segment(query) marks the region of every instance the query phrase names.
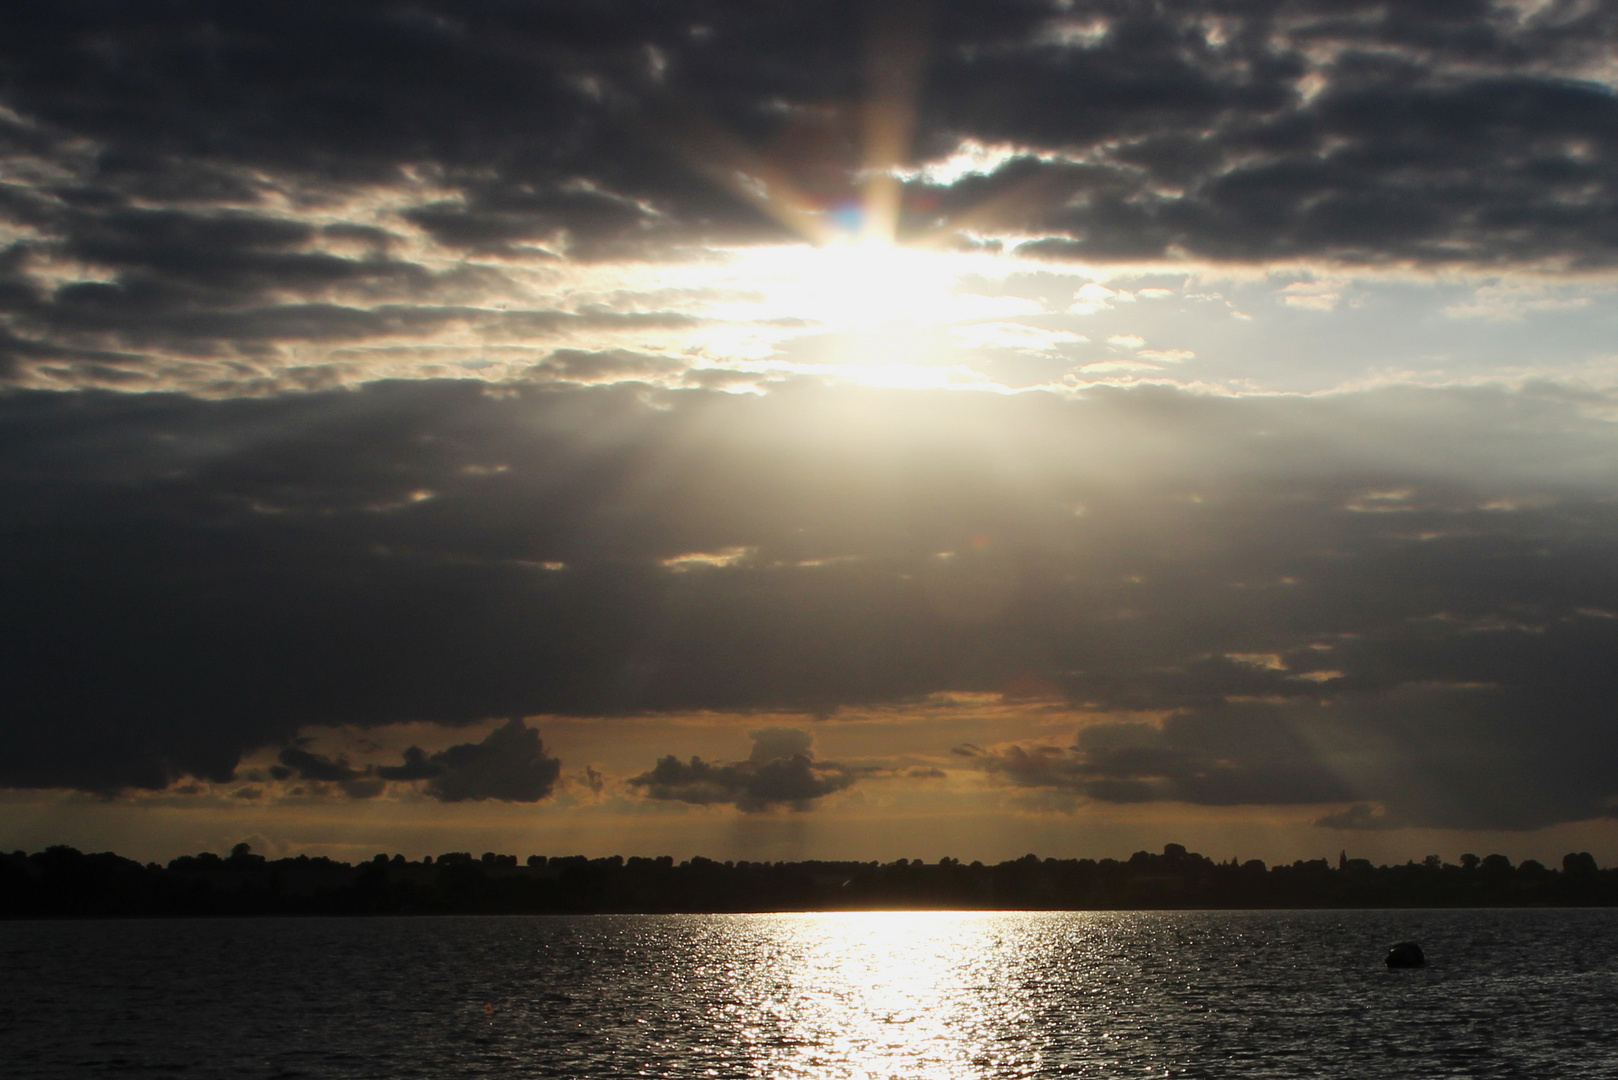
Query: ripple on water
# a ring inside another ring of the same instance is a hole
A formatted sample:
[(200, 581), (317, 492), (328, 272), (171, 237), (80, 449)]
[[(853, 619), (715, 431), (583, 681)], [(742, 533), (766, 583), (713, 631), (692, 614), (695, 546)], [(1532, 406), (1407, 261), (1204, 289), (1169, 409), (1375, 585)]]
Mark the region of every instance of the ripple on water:
[[(1609, 1013), (1618, 992), (1618, 911), (1507, 911), (1148, 913), (839, 913), (778, 915), (198, 921), (0, 924), (7, 990), (0, 998), (0, 1055), (10, 1076), (48, 1078), (99, 1074), (202, 1077), (733, 1077), (740, 1078), (1207, 1077), (1609, 1077), (1618, 1074), (1618, 1040)], [(1423, 969), (1390, 972), (1380, 961), (1390, 942), (1420, 939), (1429, 959)]]

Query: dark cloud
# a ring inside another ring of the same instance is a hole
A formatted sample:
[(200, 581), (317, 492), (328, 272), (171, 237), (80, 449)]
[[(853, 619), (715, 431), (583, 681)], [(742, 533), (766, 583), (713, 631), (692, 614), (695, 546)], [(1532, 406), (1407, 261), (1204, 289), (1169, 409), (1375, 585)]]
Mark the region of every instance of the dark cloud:
[[(276, 779), (285, 780), (293, 777), (318, 784), (334, 784), (351, 798), (374, 798), (383, 792), (385, 784), (371, 774), (373, 770), (353, 768), (345, 757), (334, 759), (293, 746), (285, 748), (278, 754), (279, 766), (272, 766), (269, 771)], [(257, 795), (245, 796), (238, 793), (236, 797), (261, 797), (260, 791)]]
[(1367, 803), (1356, 803), (1346, 809), (1324, 815), (1314, 823), (1318, 827), (1355, 831), (1374, 831), (1385, 830), (1400, 827), (1398, 821)]
[[(900, 2), (675, 6), (635, 0), (528, 6), (486, 0), (331, 4), (294, 0), (260, 11), (217, 0), (188, 0), (130, 10), (94, 0), (21, 1), (0, 12), (0, 228), (0, 379), (20, 384), (251, 393), (349, 384), (409, 372), (584, 382), (639, 378), (711, 387), (748, 383), (753, 374), (711, 370), (680, 374), (688, 342), (648, 341), (635, 331), (692, 331), (699, 321), (678, 303), (612, 301), (624, 310), (572, 310), (573, 290), (532, 288), (535, 275), (581, 273), (604, 262), (705, 264), (715, 246), (803, 239), (781, 222), (821, 222), (860, 193), (873, 94), (887, 107), (915, 95), (913, 150), (888, 154), (905, 172), (901, 232), (948, 248), (970, 246), (1056, 260), (1332, 260), (1358, 265), (1606, 266), (1618, 248), (1618, 104), (1604, 80), (1616, 23), (1609, 5), (1271, 0), (1257, 3), (985, 0), (938, 6)], [(964, 148), (987, 149), (987, 175), (925, 169)]]
[[(432, 755), (426, 761), (440, 770), (428, 780), (426, 791), (435, 798), (447, 802), (498, 800), (514, 802), (535, 802), (550, 795), (560, 774), (561, 760), (547, 754), (537, 731), (528, 728), (521, 718), (513, 718), (478, 743), (459, 744)], [(407, 752), (406, 769), (411, 764)]]
[(1530, 15), (1513, 4), (1411, 5), (1300, 3), (1180, 5), (1081, 3), (1047, 26), (1046, 40), (941, 56), (925, 132), (940, 153), (959, 139), (1029, 148), (996, 175), (953, 187), (945, 203), (962, 213), (1002, 192), (1009, 196), (993, 217), (1008, 226), (1056, 234), (1030, 248), (1057, 258), (1142, 257), (1179, 251), (1219, 259), (1326, 256), (1347, 260), (1493, 261), (1551, 256), (1610, 263), (1614, 237), (1604, 223), (1613, 203), (1613, 97), (1605, 83), (1577, 79), (1583, 64), (1606, 60), (1614, 15), (1605, 5), (1549, 5)]
[(1268, 706), (1231, 702), (1211, 711), (1174, 713), (1159, 727), (1144, 722), (1101, 724), (1080, 730), (1076, 744), (1066, 749), (1048, 745), (1018, 746), (969, 754), (978, 766), (1020, 787), (1065, 789), (1099, 801), (1123, 803), (1170, 800), (1202, 805), (1277, 805), (1339, 801), (1351, 796), (1346, 782), (1321, 761), (1318, 753), (1287, 718)]
[(446, 769), (442, 764), (429, 759), (425, 751), (416, 746), (411, 746), (404, 751), (402, 764), (395, 766), (380, 766), (375, 769), (376, 775), (385, 780), (398, 781), (413, 781), (434, 779), (443, 775)]
[(630, 786), (644, 789), (648, 798), (705, 805), (732, 804), (746, 812), (758, 812), (782, 805), (801, 811), (809, 809), (815, 800), (850, 786), (856, 778), (851, 771), (836, 763), (816, 761), (811, 750), (813, 737), (805, 730), (782, 728), (766, 728), (749, 733), (755, 744), (747, 761), (728, 763), (707, 762), (694, 756), (686, 763), (672, 755), (661, 758), (652, 770), (629, 779)]
[(602, 352), (562, 349), (553, 353), (526, 373), (533, 380), (586, 384), (607, 383), (627, 380), (654, 379), (683, 369), (685, 365), (669, 358), (618, 350)]
[(560, 774), (561, 760), (547, 754), (537, 731), (528, 728), (521, 718), (514, 718), (478, 743), (462, 743), (429, 755), (418, 746), (407, 747), (401, 764), (353, 766), (346, 757), (332, 758), (291, 745), (278, 752), (279, 765), (270, 767), (272, 777), (335, 784), (352, 798), (372, 798), (384, 792), (387, 782), (427, 781), (423, 789), (430, 797), (447, 802), (494, 800), (531, 803), (549, 796)]
[(341, 782), (356, 779), (364, 775), (363, 770), (352, 769), (345, 757), (334, 760), (326, 756), (310, 752), (297, 747), (287, 747), (280, 752), (278, 759), (285, 769), (277, 771), (279, 779), (295, 774), (302, 779), (327, 782)]
[[(1317, 826), (1341, 829), (1386, 829), (1414, 825), (1463, 828), (1529, 828), (1604, 815), (1604, 781), (1588, 754), (1605, 755), (1604, 714), (1618, 699), (1618, 681), (1605, 674), (1592, 677), (1598, 657), (1618, 643), (1605, 618), (1589, 619), (1574, 615), (1548, 627), (1502, 624), (1493, 618), (1460, 630), (1402, 632), (1386, 625), (1363, 635), (1378, 640), (1371, 650), (1423, 668), (1373, 674), (1361, 639), (1332, 649), (1345, 674), (1323, 683), (1319, 693), (1286, 692), (1255, 697), (1206, 681), (1199, 688), (1208, 704), (1173, 710), (1161, 723), (1106, 723), (1082, 729), (1074, 746), (960, 747), (975, 766), (1016, 786), (1057, 790), (1104, 802), (1179, 801), (1200, 805), (1329, 803), (1373, 799), (1320, 817)], [(1171, 675), (1160, 693), (1133, 697), (1132, 707), (1169, 706), (1182, 696)], [(1275, 679), (1299, 678), (1286, 668), (1274, 672)], [(1554, 669), (1579, 671), (1566, 681)]]
[[(835, 206), (859, 188), (867, 95), (905, 96), (902, 57), (919, 51), (914, 165), (972, 143), (1014, 155), (989, 175), (907, 185), (908, 228), (1032, 233), (1031, 254), (1097, 260), (1186, 255), (1237, 260), (1323, 256), (1353, 262), (1610, 262), (1618, 244), (1618, 102), (1603, 79), (1618, 21), (1610, 5), (1270, 0), (1259, 3), (987, 0), (936, 6), (872, 3), (671, 6), (643, 0), (604, 0), (564, 5), (289, 1), (262, 9), (214, 0), (131, 7), (90, 0), (21, 0), (0, 10), (0, 155), (7, 163), (0, 215), (16, 229), (0, 280), (0, 360), (29, 361), (40, 348), (104, 354), (63, 370), (114, 382), (131, 362), (158, 369), (173, 353), (260, 358), (273, 343), (371, 340), (442, 321), (469, 286), (500, 287), (499, 260), (637, 260), (788, 235), (742, 194), (741, 174), (798, 190), (810, 209)], [(433, 269), (405, 243), (420, 232), (445, 254), (488, 256), (482, 268)]]
[[(481, 742), (365, 769), (293, 743), (304, 726), (703, 709), (808, 709), (1037, 685), (1092, 710), (1151, 713), (1161, 725), (1084, 729), (1075, 748), (962, 749), (1009, 784), (1096, 799), (1351, 805), (1321, 823), (1527, 826), (1604, 814), (1614, 798), (1618, 551), (1607, 399), (1542, 385), (1222, 400), (1159, 389), (994, 399), (780, 385), (767, 399), (731, 394), (751, 373), (683, 368), (646, 339), (697, 328), (694, 317), (649, 301), (523, 293), (522, 281), (618, 259), (644, 265), (792, 235), (759, 207), (758, 188), (795, 189), (810, 219), (857, 192), (872, 91), (900, 100), (914, 54), (917, 100), (903, 230), (994, 250), (1003, 231), (1047, 259), (1334, 259), (1356, 264), (1609, 265), (1618, 246), (1618, 102), (1606, 81), (1618, 20), (1612, 4), (978, 0), (948, 4), (392, 3), (20, 0), (0, 6), (0, 379), (203, 394), (11, 393), (0, 402), (0, 784), (105, 791), (232, 776), (245, 750), (285, 745), (284, 775), (362, 795), (405, 781), (445, 800), (544, 798), (560, 773), (536, 734), (515, 721)], [(660, 791), (751, 807), (812, 801), (851, 775), (781, 746), (745, 763), (661, 761)], [(491, 388), (439, 379), (329, 391), (394, 369), (434, 376), (516, 342), (528, 385)], [(925, 170), (963, 147), (983, 149), (985, 174)], [(447, 361), (422, 345), (434, 335), (460, 343)]]
[[(1605, 399), (1555, 389), (1392, 389), (1315, 397), (1216, 398), (1147, 387), (1070, 399), (788, 387), (764, 397), (638, 387), (545, 389), (424, 381), (319, 393), (208, 401), (173, 395), (14, 392), (0, 397), (1, 782), (14, 787), (160, 787), (183, 775), (226, 781), (250, 748), (288, 745), (305, 725), (468, 724), (494, 716), (605, 716), (684, 709), (792, 709), (831, 715), (839, 705), (910, 701), (941, 690), (1008, 692), (1037, 685), (1082, 707), (1165, 716), (1160, 730), (1087, 728), (1078, 750), (995, 765), (1007, 779), (1111, 799), (1170, 798), (1205, 803), (1379, 803), (1402, 823), (1527, 826), (1604, 814), (1618, 762), (1610, 721), (1618, 701), (1618, 540), (1611, 428), (1592, 413)], [(557, 775), (534, 734), (508, 725), (493, 742), (411, 757), (370, 778), (425, 781), (443, 798), (541, 797)], [(669, 791), (704, 782), (740, 801), (762, 766), (673, 762)], [(759, 793), (812, 792), (838, 774), (784, 755)]]

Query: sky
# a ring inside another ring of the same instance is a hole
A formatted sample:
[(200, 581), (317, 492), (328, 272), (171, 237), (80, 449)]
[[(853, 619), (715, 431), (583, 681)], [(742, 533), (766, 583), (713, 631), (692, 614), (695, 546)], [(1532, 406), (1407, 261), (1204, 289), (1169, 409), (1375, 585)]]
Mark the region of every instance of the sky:
[(0, 16), (0, 848), (70, 844), (155, 860), (247, 842), (264, 855), (479, 852), (781, 859), (1116, 857), (1175, 841), (1219, 859), (1505, 855), (1553, 862), (1570, 849), (1618, 862), (1618, 7), (1599, 0), (1284, 0), (679, 3), (581, 0), (11, 2)]

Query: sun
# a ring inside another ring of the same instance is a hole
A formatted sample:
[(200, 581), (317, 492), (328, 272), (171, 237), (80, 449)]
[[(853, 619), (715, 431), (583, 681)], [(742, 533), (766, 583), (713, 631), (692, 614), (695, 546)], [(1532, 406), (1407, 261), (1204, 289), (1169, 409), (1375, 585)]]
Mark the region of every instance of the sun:
[[(715, 314), (760, 328), (719, 338), (709, 332), (699, 349), (758, 363), (766, 362), (889, 385), (934, 385), (951, 360), (948, 326), (960, 318), (959, 253), (900, 241), (906, 175), (929, 34), (927, 13), (920, 5), (876, 5), (865, 28), (864, 100), (804, 113), (784, 124), (769, 148), (755, 145), (686, 110), (679, 110), (677, 149), (689, 165), (798, 237), (799, 242), (730, 251), (729, 284), (734, 295), (751, 297)], [(769, 325), (781, 327), (789, 356), (774, 352)], [(823, 148), (807, 157), (793, 149), (804, 144)]]
[(790, 352), (805, 371), (869, 385), (924, 388), (950, 384), (962, 378), (951, 336), (952, 328), (971, 315), (972, 301), (957, 288), (966, 267), (948, 253), (924, 250), (882, 240), (854, 238), (819, 246), (799, 244), (742, 252), (734, 271), (738, 281), (745, 281), (759, 301), (751, 314), (755, 322), (773, 323), (792, 328)]
[(672, 144), (690, 166), (799, 238), (794, 242), (711, 250), (722, 257), (699, 268), (698, 275), (712, 275), (691, 290), (721, 296), (705, 312), (710, 321), (685, 339), (684, 351), (742, 371), (812, 375), (876, 386), (922, 388), (1000, 385), (971, 368), (972, 354), (1011, 338), (1013, 348), (1042, 332), (1013, 321), (1039, 311), (1027, 298), (984, 294), (968, 281), (1003, 278), (1014, 261), (997, 247), (962, 251), (953, 242), (969, 222), (975, 230), (990, 217), (973, 209), (920, 221), (907, 201), (906, 185), (913, 176), (910, 152), (928, 33), (924, 8), (912, 5), (880, 5), (867, 29), (866, 96), (857, 106), (824, 108), (794, 119), (800, 125), (820, 124), (821, 143), (835, 151), (809, 168), (788, 135), (799, 129), (787, 124), (774, 149), (753, 145), (688, 110), (679, 110)]
[(813, 318), (831, 332), (865, 335), (922, 331), (951, 322), (957, 272), (946, 257), (882, 240), (856, 240), (819, 247), (798, 247), (787, 256), (781, 286), (804, 316)]
[(702, 325), (684, 333), (682, 350), (724, 368), (774, 376), (803, 376), (884, 388), (1003, 390), (981, 367), (984, 349), (1024, 347), (1024, 337), (1051, 333), (1019, 322), (1043, 311), (1037, 301), (984, 286), (1020, 266), (1002, 255), (935, 249), (854, 235), (823, 244), (795, 243), (730, 249), (723, 260), (696, 268), (684, 286), (717, 297), (704, 305)]

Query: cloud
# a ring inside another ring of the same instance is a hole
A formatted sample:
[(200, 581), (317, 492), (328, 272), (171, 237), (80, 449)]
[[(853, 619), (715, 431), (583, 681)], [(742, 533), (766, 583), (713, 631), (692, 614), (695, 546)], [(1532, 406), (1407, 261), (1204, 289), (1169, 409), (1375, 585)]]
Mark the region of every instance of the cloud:
[[(372, 770), (353, 768), (345, 757), (334, 759), (293, 746), (283, 749), (278, 756), (280, 766), (272, 766), (269, 771), (276, 779), (285, 780), (293, 777), (318, 784), (335, 783), (348, 797), (360, 799), (373, 798), (384, 792), (385, 784), (372, 775)], [(235, 798), (259, 798), (263, 792), (254, 789), (245, 789), (236, 793)]]
[(1267, 705), (1229, 702), (1208, 710), (1183, 710), (1170, 715), (1160, 727), (1140, 722), (1103, 723), (1081, 729), (1074, 747), (1012, 745), (972, 755), (976, 766), (1020, 787), (1062, 789), (1102, 802), (1177, 801), (1200, 805), (1281, 805), (1337, 801), (1348, 797), (1345, 782), (1322, 761), (1306, 734), (1295, 727), (1286, 713)]
[[(803, 2), (689, 12), (627, 0), (553, 10), (489, 3), (282, 2), (270, 13), (210, 0), (115, 12), (89, 0), (9, 3), (0, 15), (1, 216), (9, 238), (0, 263), (0, 375), (34, 385), (177, 386), (208, 394), (469, 370), (587, 380), (616, 365), (661, 368), (635, 329), (693, 318), (677, 305), (625, 308), (611, 329), (586, 312), (652, 263), (711, 261), (720, 249), (804, 239), (777, 219), (814, 221), (861, 190), (867, 19)], [(1605, 81), (1616, 17), (1606, 5), (1388, 5), (1367, 0), (1307, 0), (1280, 6), (981, 3), (933, 12), (918, 81), (913, 152), (899, 163), (906, 234), (1060, 261), (1207, 260), (1506, 266), (1612, 266), (1617, 102)], [(1073, 340), (1057, 330), (1005, 325), (992, 332), (1016, 350), (1045, 351)], [(798, 192), (796, 212), (761, 213), (758, 186)], [(1337, 289), (1299, 284), (1285, 302), (1327, 309)], [(1510, 314), (1522, 302), (1482, 296), (1456, 314)], [(1126, 296), (1093, 283), (1075, 310), (1095, 312)]]
[(1566, 285), (1544, 282), (1514, 282), (1507, 284), (1487, 284), (1474, 289), (1467, 302), (1454, 304), (1444, 309), (1446, 315), (1459, 319), (1473, 318), (1494, 321), (1519, 321), (1529, 314), (1550, 311), (1565, 311), (1589, 306), (1591, 297), (1578, 294), (1576, 290)]
[(395, 766), (378, 766), (375, 770), (376, 775), (385, 780), (404, 782), (435, 779), (443, 775), (446, 770), (444, 765), (430, 759), (426, 753), (419, 746), (411, 746), (404, 751), (402, 764)]
[(617, 350), (595, 353), (564, 349), (555, 352), (525, 372), (525, 376), (536, 381), (553, 381), (579, 384), (608, 383), (631, 379), (656, 380), (685, 371), (686, 364), (668, 358)]
[[(686, 709), (831, 711), (999, 687), (1029, 674), (1095, 715), (1152, 714), (1150, 729), (1086, 727), (1073, 747), (1004, 746), (966, 752), (1004, 785), (1098, 799), (1326, 806), (1322, 823), (1527, 827), (1607, 813), (1618, 771), (1612, 655), (1618, 574), (1610, 395), (1549, 383), (1220, 399), (1151, 386), (995, 397), (817, 386), (806, 361), (833, 336), (798, 311), (762, 311), (747, 252), (792, 243), (862, 190), (868, 19), (807, 2), (690, 9), (626, 0), (578, 5), (192, 0), (158, 6), (22, 0), (0, 8), (0, 568), (0, 785), (110, 791), (232, 778), (244, 752), (272, 745), (286, 778), (366, 796), (403, 782), (443, 800), (545, 798), (561, 765), (520, 721), (476, 742), (376, 766), (320, 755), (294, 740), (307, 727), (422, 722), (454, 730), (495, 715), (612, 717)], [(1402, 4), (1341, 0), (1246, 5), (980, 2), (933, 6), (917, 87), (914, 147), (897, 155), (901, 235), (987, 260), (976, 285), (952, 295), (958, 337), (1019, 385), (1221, 362), (1226, 331), (1183, 344), (1177, 324), (1125, 325), (1124, 308), (1203, 287), (1177, 275), (1110, 278), (1104, 264), (1230, 262), (1284, 290), (1254, 313), (1342, 325), (1386, 309), (1372, 270), (1466, 269), (1448, 314), (1497, 326), (1590, 303), (1589, 278), (1542, 271), (1610, 269), (1618, 248), (1618, 99), (1608, 86), (1618, 15), (1609, 4)], [(853, 776), (784, 736), (764, 735), (747, 762), (659, 761), (644, 790), (750, 808), (812, 803)], [(987, 268), (1008, 259), (1054, 262), (1035, 305)]]
[(1605, 61), (1606, 49), (1580, 33), (1608, 34), (1612, 15), (1604, 9), (1522, 11), (1507, 3), (1471, 6), (1463, 14), (1429, 7), (1309, 4), (1212, 13), (1201, 5), (1135, 8), (1126, 13), (1081, 3), (1064, 20), (1098, 30), (1081, 36), (1039, 35), (993, 50), (958, 52), (943, 62), (924, 127), (947, 155), (951, 135), (980, 144), (1025, 148), (991, 175), (966, 177), (948, 189), (947, 203), (982, 202), (997, 191), (1025, 193), (1006, 202), (1003, 227), (1046, 237), (1022, 250), (1061, 259), (1159, 256), (1177, 250), (1215, 258), (1258, 259), (1324, 255), (1347, 261), (1489, 262), (1562, 256), (1575, 261), (1611, 262), (1611, 241), (1604, 233), (1576, 236), (1610, 200), (1610, 142), (1601, 132), (1616, 104), (1604, 84), (1580, 76)]
[(297, 780), (336, 784), (348, 797), (372, 798), (382, 794), (389, 782), (427, 781), (422, 790), (431, 797), (444, 802), (495, 800), (514, 802), (535, 802), (550, 795), (562, 770), (560, 759), (547, 754), (537, 731), (528, 728), (522, 719), (514, 718), (479, 742), (458, 744), (430, 755), (418, 746), (408, 746), (399, 765), (352, 765), (345, 755), (335, 759), (294, 746), (283, 748), (269, 774), (277, 780)]
[[(512, 802), (535, 802), (549, 796), (560, 774), (561, 760), (547, 754), (538, 732), (527, 727), (522, 718), (513, 718), (478, 743), (458, 744), (428, 757), (425, 763), (438, 769), (428, 780), (425, 790), (430, 796), (445, 802), (496, 800)], [(411, 755), (407, 750), (405, 770), (413, 764)], [(414, 765), (421, 771), (419, 750)]]
[(1324, 815), (1315, 822), (1316, 827), (1353, 831), (1380, 831), (1399, 827), (1399, 823), (1378, 808), (1366, 803), (1356, 803), (1342, 810)]
[(1331, 311), (1341, 302), (1344, 283), (1330, 280), (1322, 281), (1311, 280), (1294, 282), (1281, 289), (1280, 301), (1283, 305), (1304, 310)]
[(278, 759), (284, 768), (278, 771), (278, 779), (295, 774), (302, 779), (327, 782), (341, 782), (356, 779), (364, 775), (363, 771), (352, 768), (345, 758), (334, 759), (295, 747), (287, 747), (280, 752)]
[(810, 810), (815, 800), (851, 786), (856, 776), (840, 764), (815, 761), (812, 750), (813, 737), (805, 730), (786, 728), (765, 728), (748, 733), (755, 743), (747, 761), (728, 763), (708, 762), (694, 755), (686, 763), (671, 754), (660, 759), (652, 770), (629, 779), (630, 786), (644, 789), (648, 798), (705, 805), (730, 804), (745, 812), (759, 812), (783, 805), (799, 811)]
[[(23, 392), (0, 395), (0, 585), (8, 599), (0, 625), (0, 782), (12, 787), (159, 788), (185, 776), (228, 782), (246, 750), (292, 742), (307, 727), (425, 722), (457, 727), (497, 715), (611, 717), (694, 709), (831, 711), (1038, 679), (1077, 708), (1167, 716), (1153, 742), (1002, 762), (998, 776), (1104, 798), (1172, 798), (1197, 802), (1380, 803), (1401, 822), (1523, 827), (1602, 814), (1618, 764), (1610, 731), (1618, 621), (1587, 614), (1618, 610), (1613, 437), (1600, 395), (1550, 386), (1378, 390), (1309, 397), (1216, 398), (1161, 388), (1002, 396), (796, 386), (762, 397), (693, 390), (510, 387), (441, 380), (254, 398)], [(490, 746), (406, 756), (370, 778), (426, 784), (444, 796), (541, 795), (551, 774), (536, 734), (501, 729), (521, 776), (499, 780)], [(813, 794), (840, 774), (782, 751), (775, 790)], [(702, 762), (700, 779), (722, 800), (741, 800), (757, 765)], [(880, 415), (881, 425), (829, 423), (827, 417)], [(697, 792), (687, 762), (667, 786)]]

